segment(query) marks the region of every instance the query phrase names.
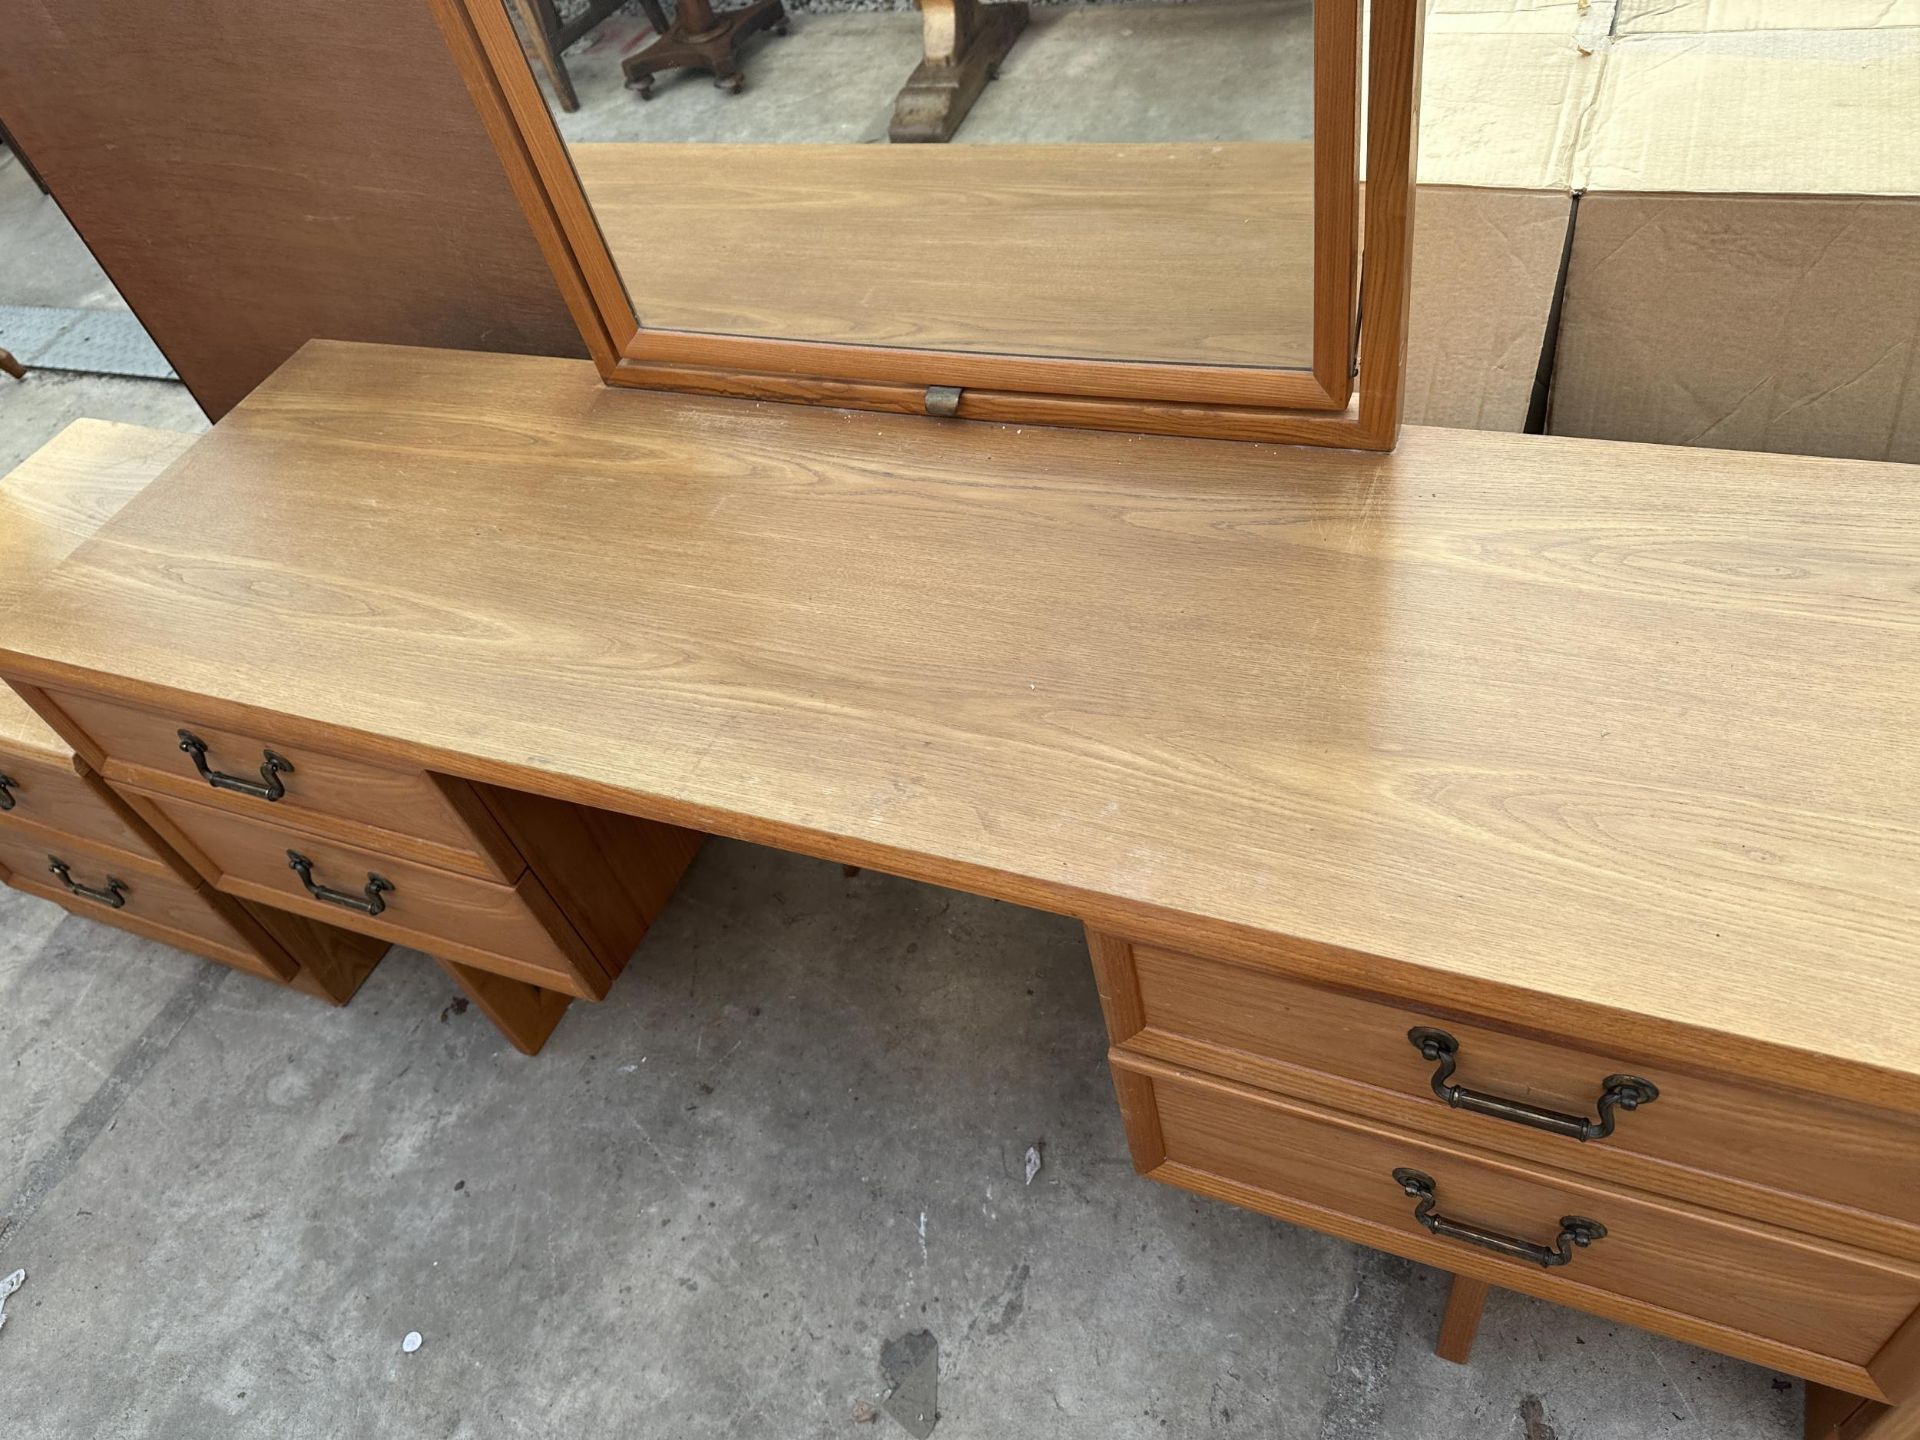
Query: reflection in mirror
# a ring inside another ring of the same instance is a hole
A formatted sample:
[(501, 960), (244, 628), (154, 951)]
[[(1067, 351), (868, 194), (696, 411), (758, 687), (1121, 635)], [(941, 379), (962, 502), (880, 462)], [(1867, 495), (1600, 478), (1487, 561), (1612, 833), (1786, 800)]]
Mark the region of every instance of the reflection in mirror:
[(1195, 0), (1191, 3), (1064, 5), (925, 0), (925, 12), (868, 9), (874, 0), (828, 0), (793, 16), (774, 0), (714, 11), (705, 0), (681, 0), (671, 16), (654, 0), (578, 0), (567, 22), (551, 0), (501, 0), (512, 13), (635, 312), (646, 329), (990, 354), (1298, 369), (1313, 364), (1315, 22), (1311, 0)]

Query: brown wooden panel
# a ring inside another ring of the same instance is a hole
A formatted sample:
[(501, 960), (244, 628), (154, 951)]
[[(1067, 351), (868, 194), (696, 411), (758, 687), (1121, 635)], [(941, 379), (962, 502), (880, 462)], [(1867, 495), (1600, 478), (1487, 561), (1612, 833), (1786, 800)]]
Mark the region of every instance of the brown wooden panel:
[(390, 948), (387, 940), (363, 935), (301, 915), (224, 896), (219, 898), (240, 908), (301, 966), (288, 983), (291, 987), (339, 1006), (347, 1003)]
[(219, 417), (311, 336), (577, 356), (586, 353), (439, 31), (424, 3), (346, 0), (316, 8), (284, 0), (233, 5), (180, 0), (134, 5), (107, 0), (63, 0), (58, 4), (7, 4), (0, 16), (0, 112), (93, 252), (210, 416)]
[[(464, 876), (207, 807), (130, 791), (125, 792), (219, 889), (231, 894), (574, 995), (598, 999), (610, 982), (534, 876), (510, 886)], [(315, 884), (360, 896), (373, 874), (391, 883), (383, 912), (375, 918), (311, 897), (289, 863), (289, 850), (311, 860)]]
[(610, 977), (618, 976), (673, 893), (682, 875), (706, 838), (702, 833), (625, 815), (494, 787), (476, 787), (476, 793), (497, 819), (547, 891), (563, 909)]
[[(1522, 1036), (1408, 1005), (1310, 985), (1272, 969), (1211, 960), (1149, 945), (1130, 945), (1132, 987), (1139, 997), (1138, 1023), (1112, 1037), (1123, 1049), (1371, 1115), (1429, 1133), (1756, 1214), (1780, 1216), (1783, 1191), (1904, 1221), (1902, 1226), (1863, 1227), (1856, 1216), (1792, 1206), (1791, 1223), (1920, 1255), (1920, 1190), (1914, 1175), (1920, 1125), (1913, 1117), (1802, 1095), (1762, 1082), (1739, 1082), (1651, 1065), (1580, 1042)], [(1432, 1091), (1435, 1068), (1407, 1038), (1415, 1026), (1438, 1027), (1460, 1042), (1453, 1084), (1569, 1115), (1596, 1117), (1603, 1078), (1622, 1073), (1640, 1074), (1658, 1087), (1658, 1099), (1631, 1112), (1616, 1111), (1613, 1135), (1587, 1142), (1447, 1106)]]
[[(1154, 1177), (1219, 1195), (1219, 1188), (1190, 1181), (1210, 1176), (1245, 1190), (1240, 1203), (1480, 1278), (1816, 1378), (1877, 1393), (1865, 1367), (1920, 1304), (1920, 1268), (1627, 1191), (1457, 1148), (1231, 1085), (1152, 1066), (1146, 1069), (1168, 1158)], [(1392, 1172), (1405, 1166), (1434, 1180), (1440, 1215), (1537, 1244), (1551, 1244), (1565, 1216), (1588, 1217), (1605, 1225), (1607, 1233), (1561, 1268), (1548, 1269), (1424, 1230)]]
[[(286, 742), (269, 728), (249, 735), (205, 724), (188, 712), (151, 710), (66, 691), (47, 697), (79, 728), (83, 751), (109, 781), (326, 836), (475, 876), (513, 882), (525, 869), (523, 861), (463, 781), (441, 782), (422, 771), (385, 767)], [(192, 757), (180, 748), (182, 728), (205, 744), (208, 768), (257, 783), (268, 750), (292, 766), (278, 775), (285, 794), (273, 801), (214, 786), (199, 776)]]

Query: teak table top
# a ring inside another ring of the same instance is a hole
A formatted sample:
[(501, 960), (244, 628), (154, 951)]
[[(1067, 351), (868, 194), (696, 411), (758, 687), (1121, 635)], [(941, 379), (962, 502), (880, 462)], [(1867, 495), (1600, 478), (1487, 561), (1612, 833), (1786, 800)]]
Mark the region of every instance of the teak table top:
[[(191, 435), (123, 423), (78, 419), (0, 480), (0, 630), (7, 609), (194, 440)], [(9, 690), (0, 686), (0, 744), (39, 754), (63, 766), (72, 759), (71, 748)]]
[(996, 426), (601, 388), (583, 362), (312, 343), (0, 622), (0, 665), (38, 680), (116, 677), (230, 703), (232, 717), (297, 737), (313, 721), (450, 773), (598, 803), (1077, 914), (1108, 928), (1248, 955), (1290, 936), (1325, 974), (1605, 1039), (1623, 1052), (1743, 1070), (1900, 1107), (1920, 1109), (1920, 610), (1920, 486), (1905, 466), (1410, 428), (1391, 455)]
[(1312, 364), (1314, 276), (1313, 145), (1305, 142), (888, 145), (653, 143), (574, 144), (570, 155), (638, 316), (646, 326), (711, 333), (1006, 354), (1306, 368)]

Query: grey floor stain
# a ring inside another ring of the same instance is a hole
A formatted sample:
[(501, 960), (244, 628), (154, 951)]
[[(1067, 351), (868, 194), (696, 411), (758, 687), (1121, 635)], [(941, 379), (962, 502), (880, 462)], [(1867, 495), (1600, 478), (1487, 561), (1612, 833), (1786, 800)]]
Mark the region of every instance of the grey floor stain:
[(880, 1358), (881, 1372), (890, 1389), (882, 1407), (885, 1412), (918, 1440), (928, 1440), (938, 1419), (937, 1393), (939, 1348), (937, 1337), (927, 1330), (918, 1330), (883, 1343)]
[(1022, 1262), (1015, 1269), (1004, 1292), (1004, 1303), (999, 1317), (987, 1324), (986, 1330), (989, 1335), (997, 1336), (1005, 1333), (1018, 1321), (1024, 1309), (1026, 1284), (1030, 1274), (1030, 1265)]
[(1523, 1399), (1519, 1408), (1519, 1415), (1524, 1427), (1524, 1440), (1558, 1440), (1558, 1431), (1547, 1421), (1543, 1400), (1538, 1394), (1528, 1394)]
[(56, 1142), (30, 1164), (21, 1183), (0, 1215), (0, 1243), (4, 1242), (38, 1210), (48, 1195), (66, 1178), (184, 1028), (231, 973), (226, 967), (210, 963), (195, 967), (190, 976), (125, 1049), (102, 1083), (66, 1124)]

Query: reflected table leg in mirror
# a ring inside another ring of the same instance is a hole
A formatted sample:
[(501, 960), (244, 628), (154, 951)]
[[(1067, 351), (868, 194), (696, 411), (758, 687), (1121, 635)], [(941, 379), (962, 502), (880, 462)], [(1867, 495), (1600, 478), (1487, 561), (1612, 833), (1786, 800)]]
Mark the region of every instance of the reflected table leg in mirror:
[(918, 0), (923, 14), (923, 57), (896, 99), (888, 138), (895, 143), (949, 141), (1027, 24), (1030, 10), (1024, 0), (985, 4), (977, 0)]
[(784, 36), (790, 24), (781, 0), (752, 0), (745, 6), (716, 13), (707, 0), (680, 0), (671, 25), (648, 47), (626, 57), (621, 63), (627, 86), (644, 99), (651, 99), (656, 75), (665, 70), (687, 68), (711, 71), (716, 86), (736, 94), (745, 86), (738, 57), (748, 38), (763, 29)]

